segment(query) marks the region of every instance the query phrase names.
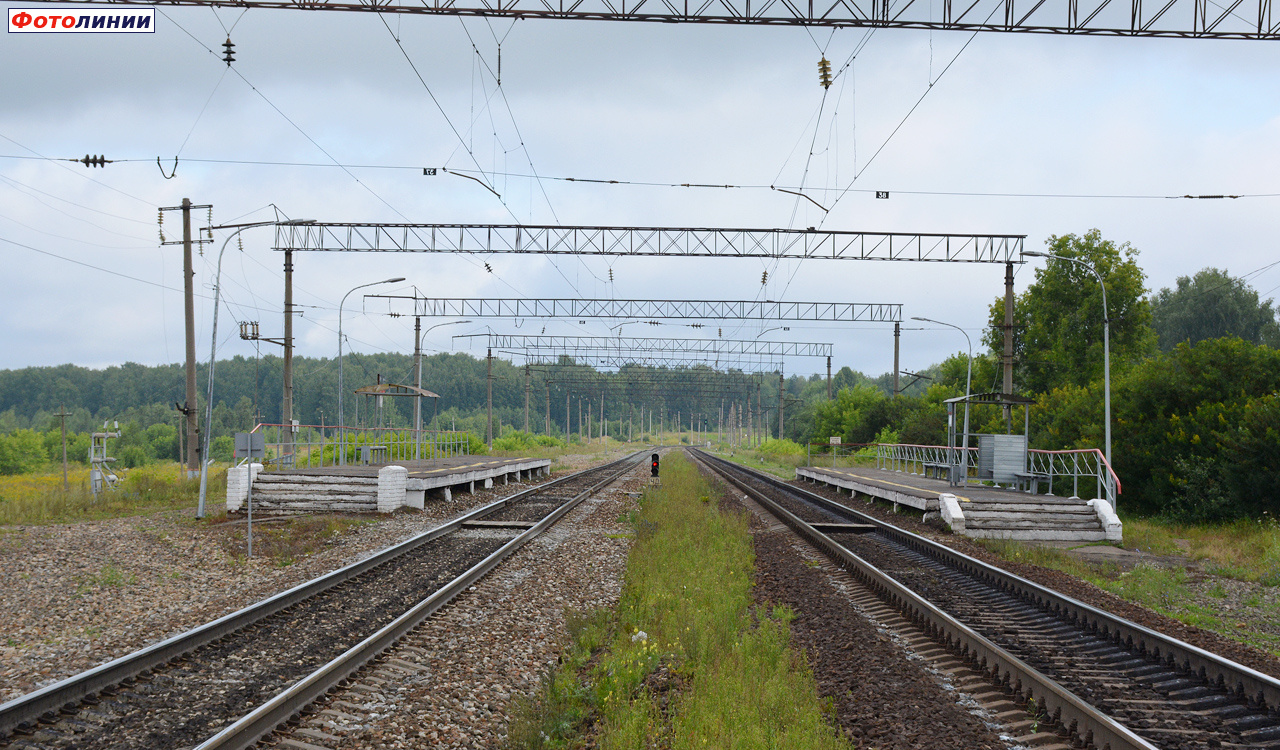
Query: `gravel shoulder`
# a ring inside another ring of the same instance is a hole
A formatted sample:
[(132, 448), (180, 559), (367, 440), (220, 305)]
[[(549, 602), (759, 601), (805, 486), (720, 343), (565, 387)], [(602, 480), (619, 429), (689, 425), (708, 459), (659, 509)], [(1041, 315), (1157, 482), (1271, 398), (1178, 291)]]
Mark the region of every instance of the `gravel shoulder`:
[[(457, 493), (449, 503), (435, 499), (422, 511), (405, 510), (356, 525), (326, 540), (320, 550), (283, 567), (261, 557), (248, 561), (229, 553), (228, 535), (243, 533), (243, 525), (197, 523), (191, 510), (84, 523), (0, 528), (0, 564), (7, 573), (0, 581), (0, 601), (4, 601), (5, 625), (0, 645), (0, 702), (7, 701), (237, 610), (293, 586), (359, 560), (474, 508), (532, 485), (512, 484), (470, 494)], [(621, 452), (564, 457), (560, 463), (572, 471), (626, 454)]]

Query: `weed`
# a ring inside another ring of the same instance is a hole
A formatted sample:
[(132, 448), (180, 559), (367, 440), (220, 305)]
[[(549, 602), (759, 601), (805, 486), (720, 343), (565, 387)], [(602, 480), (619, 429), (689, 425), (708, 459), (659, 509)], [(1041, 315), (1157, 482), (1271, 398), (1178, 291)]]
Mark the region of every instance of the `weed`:
[[(650, 487), (642, 497), (639, 515), (626, 517), (639, 531), (629, 556), (624, 587), (617, 610), (590, 617), (571, 616), (568, 625), (573, 638), (556, 671), (546, 677), (534, 699), (518, 704), (509, 734), (511, 748), (560, 748), (577, 746), (582, 725), (595, 721), (597, 746), (611, 749), (723, 747), (754, 746), (812, 748), (846, 747), (829, 727), (807, 663), (790, 649), (788, 625), (796, 613), (780, 606), (767, 613), (751, 611), (751, 578), (754, 561), (746, 517), (718, 510), (717, 494), (687, 461), (675, 456), (668, 460), (662, 487)], [(678, 677), (685, 690), (672, 697), (665, 712), (651, 693), (650, 679), (660, 667)]]

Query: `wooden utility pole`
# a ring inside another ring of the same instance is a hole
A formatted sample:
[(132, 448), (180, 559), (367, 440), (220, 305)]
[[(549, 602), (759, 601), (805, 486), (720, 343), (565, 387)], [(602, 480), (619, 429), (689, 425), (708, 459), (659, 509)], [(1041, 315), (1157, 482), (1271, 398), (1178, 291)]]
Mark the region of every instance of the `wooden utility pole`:
[[(1014, 272), (1012, 263), (1006, 263), (1005, 284), (1005, 295), (1003, 337), (1003, 393), (1010, 396), (1013, 390), (1014, 314)], [(1011, 404), (1006, 401), (1003, 407), (1007, 434), (1012, 434)]]
[(184, 303), (186, 360), (185, 377), (186, 403), (182, 406), (186, 419), (186, 459), (188, 478), (193, 477), (199, 470), (199, 459), (197, 454), (198, 434), (198, 406), (196, 376), (196, 358), (194, 292), (194, 276), (192, 252), (191, 209), (192, 205), (190, 199), (184, 198), (181, 205), (183, 221)]
[(492, 395), (492, 350), (490, 347), (487, 354), (487, 436), (486, 441), (487, 447), (492, 448), (493, 436)]
[(293, 292), (292, 275), (293, 271), (292, 250), (284, 250), (284, 305), (282, 406), (281, 421), (284, 426), (286, 444), (282, 452), (289, 457), (290, 466), (294, 465), (296, 436), (293, 425)]
[(899, 355), (900, 339), (900, 323), (895, 321), (894, 328), (894, 358), (893, 395), (896, 399), (900, 393)]
[(68, 476), (67, 442), (66, 437), (66, 418), (71, 415), (65, 411), (65, 406), (62, 411), (53, 415), (60, 418), (61, 424), (62, 456), (63, 478), (63, 488), (65, 492), (69, 489)]

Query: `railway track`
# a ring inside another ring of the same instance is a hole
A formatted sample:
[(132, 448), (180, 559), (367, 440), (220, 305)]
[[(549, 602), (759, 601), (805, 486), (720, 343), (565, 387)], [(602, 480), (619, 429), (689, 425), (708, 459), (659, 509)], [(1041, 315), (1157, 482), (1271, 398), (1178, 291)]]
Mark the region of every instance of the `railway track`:
[(1021, 697), (1033, 699), (1038, 711), (1051, 718), (1063, 734), (1088, 747), (1193, 750), (1204, 748), (1280, 748), (1280, 681), (1251, 669), (1087, 605), (823, 497), (698, 451), (696, 457), (760, 504), (950, 650)]
[(16, 750), (55, 748), (242, 748), (251, 746), (364, 665), (591, 494), (637, 466), (644, 453), (638, 453), (615, 462), (550, 481), (482, 507), (373, 556), (187, 632), (0, 706), (0, 748)]

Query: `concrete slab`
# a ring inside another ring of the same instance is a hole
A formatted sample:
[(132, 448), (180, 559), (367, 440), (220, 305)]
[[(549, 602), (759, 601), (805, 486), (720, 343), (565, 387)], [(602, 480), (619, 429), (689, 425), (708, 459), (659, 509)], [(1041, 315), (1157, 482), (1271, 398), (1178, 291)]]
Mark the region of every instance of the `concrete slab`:
[[(324, 512), (328, 509), (347, 512), (386, 512), (402, 506), (422, 508), (430, 496), (441, 496), (448, 502), (454, 490), (474, 492), (477, 483), (486, 488), (493, 488), (495, 478), (505, 484), (509, 481), (549, 475), (551, 460), (520, 457), (457, 456), (423, 461), (403, 461), (388, 465), (355, 465), (305, 468), (262, 473), (254, 482), (255, 508), (270, 513)], [(391, 465), (403, 471), (403, 485), (396, 481), (394, 504), (385, 486), (379, 489), (379, 475)]]

